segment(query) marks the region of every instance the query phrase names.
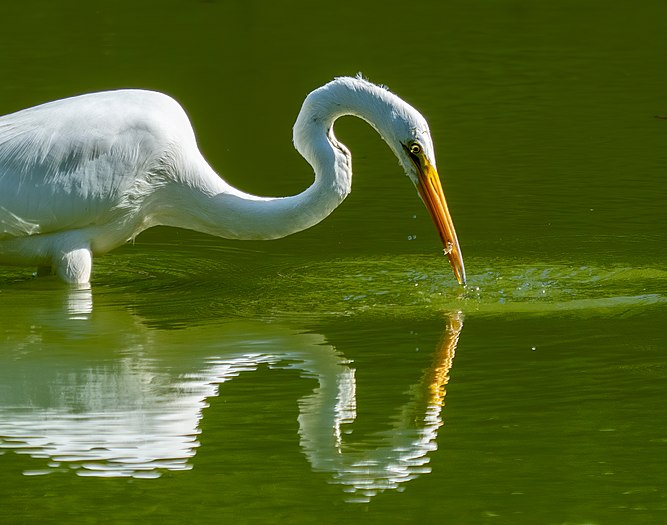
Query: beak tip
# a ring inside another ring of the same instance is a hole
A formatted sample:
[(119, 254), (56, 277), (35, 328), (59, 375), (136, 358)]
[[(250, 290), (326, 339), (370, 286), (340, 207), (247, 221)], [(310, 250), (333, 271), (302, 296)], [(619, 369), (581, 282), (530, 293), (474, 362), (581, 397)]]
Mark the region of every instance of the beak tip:
[[(452, 269), (455, 277), (459, 285), (465, 286), (467, 281), (466, 276), (465, 268), (457, 240), (455, 245), (451, 242), (447, 241), (447, 247), (444, 251), (444, 253), (449, 260)], [(453, 249), (454, 245), (456, 249)]]
[(455, 275), (460, 286), (465, 286), (467, 281), (465, 273), (465, 269), (464, 271), (462, 267), (460, 272), (455, 272)]
[(459, 254), (459, 257), (450, 257), (450, 263), (452, 267), (455, 277), (458, 282), (459, 286), (465, 286), (467, 281), (466, 276), (465, 268), (462, 259)]

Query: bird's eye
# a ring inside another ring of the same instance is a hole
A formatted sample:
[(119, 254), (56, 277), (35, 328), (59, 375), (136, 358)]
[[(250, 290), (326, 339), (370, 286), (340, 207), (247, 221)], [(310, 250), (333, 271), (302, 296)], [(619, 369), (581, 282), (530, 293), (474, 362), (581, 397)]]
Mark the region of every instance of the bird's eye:
[(418, 143), (414, 142), (409, 145), (409, 150), (411, 154), (416, 155), (420, 154), (422, 150), (421, 146)]

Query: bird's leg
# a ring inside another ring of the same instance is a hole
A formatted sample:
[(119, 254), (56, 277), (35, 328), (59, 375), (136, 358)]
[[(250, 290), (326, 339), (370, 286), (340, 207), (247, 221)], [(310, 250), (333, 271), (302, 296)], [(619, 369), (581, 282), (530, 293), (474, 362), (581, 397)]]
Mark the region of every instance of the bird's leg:
[(61, 252), (58, 256), (54, 258), (53, 265), (55, 272), (63, 281), (74, 284), (84, 284), (89, 282), (92, 268), (92, 253), (89, 246), (84, 246)]

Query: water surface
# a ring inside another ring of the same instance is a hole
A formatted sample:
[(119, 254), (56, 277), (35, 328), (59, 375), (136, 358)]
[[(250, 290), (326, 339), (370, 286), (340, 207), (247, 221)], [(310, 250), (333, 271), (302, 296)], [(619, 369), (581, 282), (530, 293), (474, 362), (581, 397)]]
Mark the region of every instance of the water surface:
[(340, 120), (335, 133), (353, 150), (354, 191), (338, 211), (317, 227), (281, 241), (237, 243), (161, 227), (96, 261), (91, 287), (69, 288), (51, 279), (32, 279), (30, 269), (0, 268), (0, 520), (4, 523), (134, 523), (272, 523), (662, 523), (667, 513), (665, 420), (667, 277), (665, 264), (666, 122), (653, 116), (667, 112), (666, 8), (660, 1), (624, 6), (600, 2), (502, 2), (448, 1), (431, 6), (388, 2), (381, 8), (344, 1), (331, 4), (179, 1), (94, 7), (30, 2), (5, 6), (6, 29), (0, 39), (1, 113), (84, 91), (132, 86), (163, 90), (179, 99), (190, 114), (206, 157), (231, 183), (257, 194), (280, 195), (301, 191), (311, 180), (309, 168), (290, 146), (292, 124), (305, 93), (334, 76), (361, 72), (396, 91), (424, 112), (431, 125), (443, 180), (470, 279), (465, 289), (456, 284), (427, 214), (388, 149), (367, 125), (349, 118)]

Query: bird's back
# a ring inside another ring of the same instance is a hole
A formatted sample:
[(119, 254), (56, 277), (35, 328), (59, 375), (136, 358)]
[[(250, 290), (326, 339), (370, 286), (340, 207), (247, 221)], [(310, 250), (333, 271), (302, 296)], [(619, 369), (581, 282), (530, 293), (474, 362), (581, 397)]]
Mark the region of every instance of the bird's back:
[(110, 214), (118, 213), (133, 195), (141, 193), (151, 183), (146, 179), (157, 171), (171, 147), (197, 146), (187, 117), (179, 104), (169, 97), (160, 93), (140, 90), (120, 90), (78, 96), (45, 104), (0, 117), (0, 239), (86, 227), (107, 221)]

